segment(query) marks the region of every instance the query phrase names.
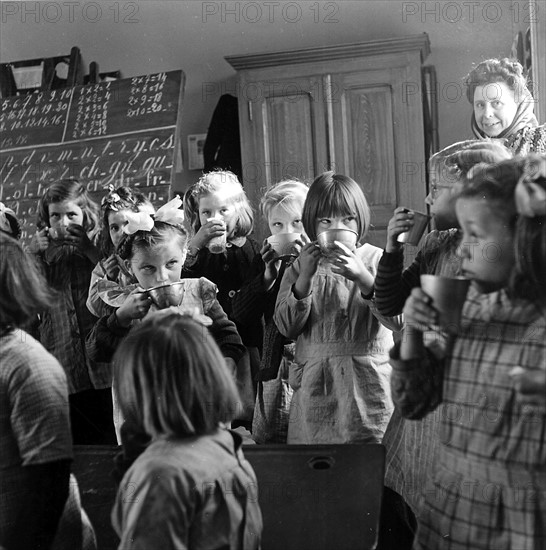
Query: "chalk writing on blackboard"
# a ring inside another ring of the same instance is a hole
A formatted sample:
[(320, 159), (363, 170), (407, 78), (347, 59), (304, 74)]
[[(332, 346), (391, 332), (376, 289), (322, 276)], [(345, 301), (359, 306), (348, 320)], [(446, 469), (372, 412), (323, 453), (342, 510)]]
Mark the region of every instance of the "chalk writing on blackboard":
[(85, 184), (93, 197), (99, 201), (109, 183), (137, 186), (146, 191), (156, 203), (168, 200), (173, 174), (178, 168), (181, 109), (185, 77), (181, 70), (39, 93), (21, 97), (5, 98), (0, 101), (0, 200), (8, 205), (22, 218), (24, 237), (33, 224), (36, 202), (51, 183), (67, 177), (75, 177)]

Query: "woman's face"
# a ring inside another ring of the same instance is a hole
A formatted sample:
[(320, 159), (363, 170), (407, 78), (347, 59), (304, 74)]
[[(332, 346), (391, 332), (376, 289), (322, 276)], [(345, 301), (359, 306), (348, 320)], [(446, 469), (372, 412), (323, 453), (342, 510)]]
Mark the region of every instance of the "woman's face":
[(494, 82), (485, 85), (476, 87), (474, 94), (474, 100), (473, 105), (476, 122), (478, 126), (483, 133), (490, 137), (494, 137), (510, 126), (516, 114), (518, 106), (516, 99), (514, 90), (512, 90), (503, 82)]

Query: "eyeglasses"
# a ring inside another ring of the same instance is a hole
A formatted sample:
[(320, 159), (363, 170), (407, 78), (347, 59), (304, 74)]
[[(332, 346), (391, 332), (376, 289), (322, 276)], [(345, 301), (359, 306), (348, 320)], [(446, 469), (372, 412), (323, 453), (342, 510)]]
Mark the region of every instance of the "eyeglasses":
[(449, 185), (437, 184), (432, 184), (430, 187), (430, 194), (432, 198), (432, 199), (436, 199), (440, 193), (441, 189), (449, 189), (453, 186)]

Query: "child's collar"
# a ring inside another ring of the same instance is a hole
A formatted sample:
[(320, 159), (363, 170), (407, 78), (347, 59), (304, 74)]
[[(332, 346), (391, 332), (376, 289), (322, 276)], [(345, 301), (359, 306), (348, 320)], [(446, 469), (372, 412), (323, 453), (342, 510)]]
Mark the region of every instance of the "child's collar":
[(243, 246), (246, 242), (247, 238), (244, 236), (240, 236), (242, 237), (235, 237), (228, 240), (228, 244), (230, 244), (239, 248)]

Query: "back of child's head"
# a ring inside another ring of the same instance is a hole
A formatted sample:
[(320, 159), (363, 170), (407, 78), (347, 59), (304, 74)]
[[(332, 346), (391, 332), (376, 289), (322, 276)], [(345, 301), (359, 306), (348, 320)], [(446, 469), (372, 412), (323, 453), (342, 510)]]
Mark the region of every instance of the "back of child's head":
[(109, 190), (108, 194), (104, 196), (101, 202), (102, 222), (101, 226), (100, 245), (103, 256), (107, 256), (112, 253), (114, 248), (111, 239), (109, 229), (109, 217), (111, 213), (127, 210), (127, 211), (136, 212), (147, 210), (150, 214), (154, 212), (154, 208), (151, 202), (143, 193), (126, 186), (120, 186)]
[(316, 226), (318, 219), (339, 216), (355, 216), (358, 224), (358, 240), (361, 241), (368, 231), (370, 224), (370, 209), (362, 189), (356, 181), (347, 176), (328, 171), (315, 178), (310, 187), (304, 205), (302, 219), (305, 232), (312, 241), (317, 239)]
[(301, 214), (309, 189), (304, 183), (297, 180), (285, 180), (278, 183), (269, 189), (265, 193), (260, 202), (260, 210), (264, 218), (268, 220), (272, 209), (278, 206), (282, 208), (287, 212), (295, 214)]
[(43, 276), (30, 255), (26, 253), (20, 243), (5, 233), (0, 232), (0, 327), (2, 331), (8, 327), (22, 327), (35, 319), (36, 314), (48, 308), (51, 304), (52, 294)]
[(85, 186), (74, 178), (61, 180), (50, 185), (40, 199), (38, 207), (38, 227), (42, 228), (49, 225), (49, 205), (55, 203), (59, 203), (67, 201), (75, 203), (83, 211), (83, 227), (90, 238), (94, 238), (98, 233), (100, 228), (99, 223), (99, 219), (100, 209), (98, 204), (92, 200)]
[(244, 237), (250, 234), (253, 228), (254, 221), (252, 208), (245, 193), (243, 188), (236, 175), (228, 171), (213, 171), (203, 175), (198, 181), (187, 190), (184, 196), (184, 210), (188, 227), (192, 233), (196, 233), (200, 229), (201, 225), (199, 214), (199, 202), (202, 197), (218, 193), (226, 193), (231, 203), (235, 206), (236, 212), (236, 219), (235, 228), (230, 237)]
[(157, 220), (154, 220), (153, 227), (149, 230), (139, 230), (131, 234), (125, 235), (122, 239), (117, 250), (118, 255), (124, 260), (130, 260), (137, 251), (142, 251), (151, 250), (157, 247), (176, 240), (183, 251), (186, 248), (188, 236), (186, 230), (182, 225), (176, 224), (172, 224)]
[(154, 438), (159, 436), (182, 437), (197, 436), (210, 433), (218, 427), (219, 423), (231, 421), (236, 412), (238, 393), (218, 347), (206, 328), (191, 318), (168, 310), (149, 314), (143, 322), (133, 329), (119, 347), (114, 358), (114, 381), (121, 410), (127, 420)]
[(21, 227), (18, 219), (15, 213), (12, 209), (7, 207), (0, 201), (0, 230), (16, 239), (19, 239), (21, 235)]
[(540, 300), (544, 308), (546, 300), (546, 155), (532, 154), (519, 161), (522, 171), (515, 193), (516, 208), (519, 214), (516, 227), (515, 246), (516, 264), (514, 272), (514, 286), (520, 296), (534, 300)]
[(479, 140), (467, 140), (452, 144), (441, 150), (431, 156), (428, 163), (429, 171), (429, 182), (434, 183), (441, 182), (443, 185), (447, 185), (462, 182), (471, 168), (478, 163), (495, 163), (512, 158), (512, 152), (506, 147), (498, 142)]

